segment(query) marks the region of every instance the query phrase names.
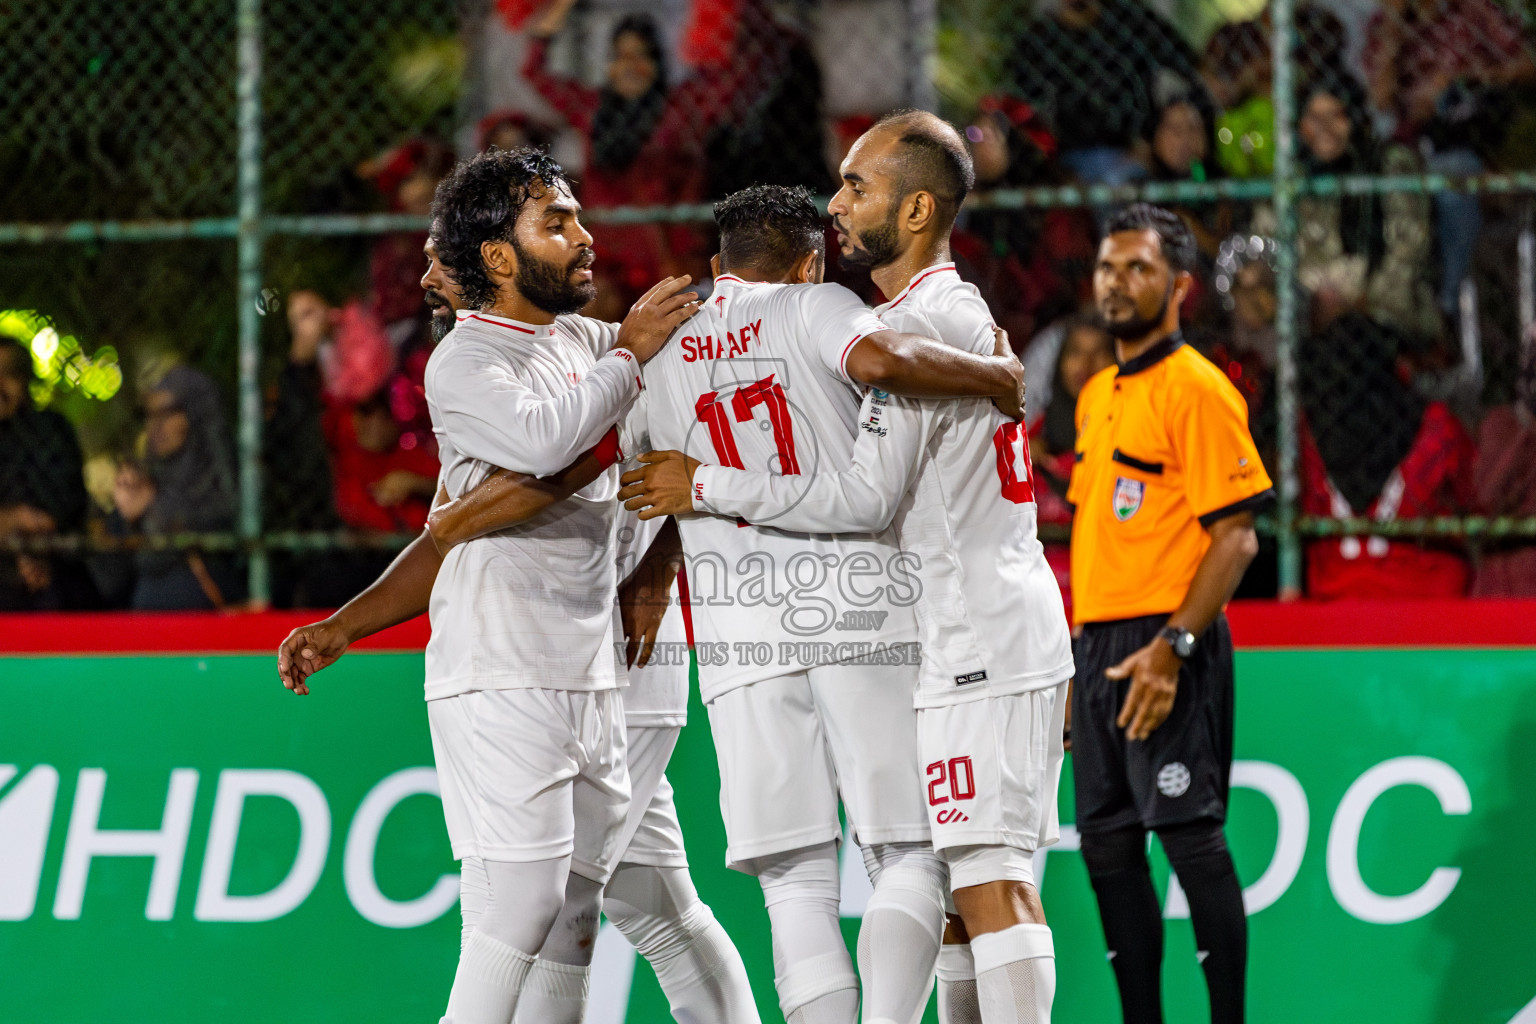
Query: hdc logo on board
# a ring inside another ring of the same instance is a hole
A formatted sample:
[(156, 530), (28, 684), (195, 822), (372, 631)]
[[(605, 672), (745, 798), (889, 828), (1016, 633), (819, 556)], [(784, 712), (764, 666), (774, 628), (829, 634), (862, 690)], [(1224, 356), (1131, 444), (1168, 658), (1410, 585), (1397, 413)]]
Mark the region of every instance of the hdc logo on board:
[[(333, 833), (331, 807), (319, 785), (303, 774), (281, 769), (226, 769), (219, 772), (194, 910), (196, 920), (214, 922), (254, 922), (278, 919), (299, 907), (314, 889), (329, 856)], [(158, 921), (171, 920), (180, 886), (200, 774), (193, 768), (173, 768), (158, 829), (103, 829), (99, 823), (109, 776), (104, 768), (84, 768), (79, 771), (52, 908), (54, 919), (79, 919), (93, 859), (108, 857), (145, 857), (154, 859), (144, 917)], [(364, 919), (388, 928), (411, 928), (431, 922), (458, 904), (458, 875), (442, 874), (422, 896), (404, 901), (387, 898), (376, 883), (374, 864), (379, 833), (387, 817), (407, 796), (440, 794), (434, 770), (417, 766), (391, 773), (369, 790), (352, 816), (343, 845), (343, 880), (350, 903)], [(0, 764), (0, 921), (25, 921), (35, 912), (59, 786), (59, 771), (47, 764), (35, 765), (17, 780), (18, 766)], [(232, 895), (229, 886), (246, 800), (252, 797), (278, 798), (290, 804), (299, 816), (299, 842), (283, 880), (262, 894)]]
[[(331, 810), (322, 788), (304, 774), (281, 769), (226, 769), (219, 772), (194, 909), (197, 921), (266, 922), (293, 912), (310, 895), (326, 864), (333, 834)], [(1373, 804), (1389, 790), (1410, 785), (1430, 791), (1445, 815), (1467, 815), (1472, 808), (1470, 792), (1462, 776), (1443, 760), (1407, 755), (1376, 764), (1353, 781), (1334, 810), (1328, 832), (1325, 867), (1332, 895), (1344, 911), (1365, 922), (1397, 924), (1423, 917), (1443, 903), (1460, 880), (1460, 867), (1437, 866), (1417, 889), (1403, 895), (1385, 895), (1372, 890), (1362, 878), (1358, 857), (1360, 830)], [(154, 860), (144, 916), (150, 920), (171, 920), (180, 885), (200, 776), (194, 768), (173, 768), (159, 828), (142, 830), (104, 829), (98, 824), (109, 776), (102, 767), (79, 770), (52, 909), (55, 919), (72, 920), (80, 917), (92, 860), (105, 857), (148, 857)], [(377, 884), (374, 867), (379, 832), (390, 812), (408, 796), (439, 793), (434, 770), (420, 766), (391, 773), (366, 793), (347, 828), (343, 849), (343, 880), (350, 903), (364, 919), (390, 929), (426, 925), (454, 907), (458, 898), (458, 876), (444, 873), (423, 895), (406, 901), (387, 898)], [(36, 765), (18, 779), (18, 766), (0, 764), (0, 920), (23, 921), (35, 913), (60, 777), (52, 765)], [(1313, 818), (1304, 789), (1291, 771), (1267, 761), (1236, 761), (1230, 784), (1260, 792), (1274, 807), (1278, 821), (1277, 839), (1262, 875), (1245, 888), (1245, 906), (1252, 915), (1283, 897), (1300, 871)], [(300, 824), (300, 840), (284, 879), (265, 893), (235, 896), (228, 891), (246, 799), (253, 797), (281, 798), (296, 810)], [(1046, 856), (1076, 849), (1076, 830), (1064, 825), (1061, 843), (1036, 854), (1036, 875), (1043, 885)], [(860, 880), (844, 871), (844, 917), (861, 915)], [(1188, 917), (1187, 903), (1176, 879), (1170, 879), (1165, 905), (1166, 917)]]

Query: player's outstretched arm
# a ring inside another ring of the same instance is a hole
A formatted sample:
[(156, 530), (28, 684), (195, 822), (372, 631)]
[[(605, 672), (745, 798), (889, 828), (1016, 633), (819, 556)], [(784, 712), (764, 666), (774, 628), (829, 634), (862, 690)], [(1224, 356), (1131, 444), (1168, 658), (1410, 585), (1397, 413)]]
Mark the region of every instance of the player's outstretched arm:
[(1009, 346), (1006, 331), (995, 329), (993, 354), (984, 356), (958, 349), (922, 335), (889, 330), (866, 336), (853, 345), (845, 361), (846, 372), (856, 381), (889, 393), (916, 398), (984, 398), (994, 400), (1003, 412), (1016, 420), (1023, 417), (1025, 386), (1023, 367)]
[(427, 612), (434, 580), (443, 559), (425, 530), (403, 550), (375, 582), (328, 618), (293, 630), (280, 646), (278, 652), (278, 671), (284, 686), (300, 696), (308, 693), (307, 678), (333, 663), (343, 655), (351, 643)]
[(589, 484), (618, 459), (619, 450), (616, 430), (611, 429), (600, 442), (554, 476), (541, 478), (500, 469), (461, 497), (438, 505), (429, 515), (428, 531), (439, 552), (444, 556), (455, 545), (523, 522)]

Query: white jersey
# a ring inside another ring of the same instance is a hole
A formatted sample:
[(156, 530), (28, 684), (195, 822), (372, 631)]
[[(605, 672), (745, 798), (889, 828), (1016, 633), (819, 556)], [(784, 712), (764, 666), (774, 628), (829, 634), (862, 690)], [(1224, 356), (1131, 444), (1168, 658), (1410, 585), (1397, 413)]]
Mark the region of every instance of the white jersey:
[[(630, 727), (682, 726), (686, 724), (689, 684), (689, 662), (684, 621), (685, 609), (679, 600), (678, 587), (674, 581), (649, 664), (628, 668), (628, 685), (624, 692), (626, 724)], [(615, 543), (618, 581), (621, 588), (646, 555), (667, 518), (661, 517), (643, 521), (619, 504), (615, 518)], [(616, 618), (615, 642), (621, 653), (627, 644)], [(622, 466), (625, 471), (639, 464)]]
[[(917, 609), (923, 654), (918, 706), (930, 707), (1054, 686), (1073, 675), (1070, 638), (1058, 587), (1038, 539), (1027, 438), (1022, 427), (982, 400), (914, 401), (871, 390), (864, 400), (851, 469), (807, 483), (715, 466), (698, 468), (693, 501), (698, 510), (813, 531), (878, 529), (894, 519), (903, 551), (921, 560), (922, 594)], [(888, 327), (935, 338), (980, 355), (994, 348), (993, 322), (981, 295), (947, 263), (926, 269), (878, 313)]]
[[(843, 364), (855, 341), (886, 328), (853, 293), (840, 286), (759, 284), (722, 274), (706, 306), (677, 330), (668, 346), (645, 366), (646, 393), (631, 423), (644, 422), (649, 441), (625, 440), (627, 454), (651, 448), (681, 450), (694, 458), (793, 477), (848, 468), (860, 398)], [(736, 687), (816, 666), (857, 660), (910, 663), (916, 660), (916, 629), (911, 606), (917, 599), (916, 565), (902, 555), (888, 530), (861, 536), (809, 536), (780, 529), (765, 515), (752, 526), (711, 517), (680, 518), (702, 696), (706, 703)]]
[[(456, 546), (445, 558), (435, 580), (429, 608), (432, 632), (426, 651), (426, 697), (430, 700), (474, 690), (534, 687), (577, 690), (613, 689), (622, 677), (622, 662), (616, 666), (612, 632), (615, 579), (613, 537), (618, 471), (612, 467), (586, 488), (518, 525)], [(425, 372), (425, 390), (449, 498), (462, 496), (498, 467), (535, 476), (550, 476), (597, 442), (629, 408), (640, 389), (633, 353), (613, 348), (618, 326), (576, 316), (562, 316), (552, 325), (531, 325), (472, 311), (460, 311), (455, 329), (435, 348)]]

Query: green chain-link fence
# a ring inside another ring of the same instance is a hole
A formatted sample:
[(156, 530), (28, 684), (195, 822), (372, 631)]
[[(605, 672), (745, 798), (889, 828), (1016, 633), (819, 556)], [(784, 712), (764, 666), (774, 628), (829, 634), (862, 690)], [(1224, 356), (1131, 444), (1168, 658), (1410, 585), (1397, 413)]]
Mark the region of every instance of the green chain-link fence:
[[(0, 602), (9, 607), (260, 601), (324, 604), (344, 599), (416, 528), (430, 495), (431, 453), (418, 376), (431, 342), (416, 283), (432, 184), (455, 157), (489, 144), (543, 143), (576, 171), (606, 270), (597, 315), (613, 317), (651, 277), (701, 269), (711, 248), (708, 200), (752, 181), (800, 182), (830, 193), (841, 152), (874, 117), (897, 106), (930, 106), (966, 129), (981, 184), (955, 235), (961, 272), (980, 286), (1029, 365), (1039, 469), (1049, 478), (1068, 472), (1071, 395), (1105, 348), (1084, 309), (1098, 217), (1115, 204), (1142, 198), (1178, 208), (1196, 230), (1203, 261), (1188, 335), (1242, 390), (1283, 501), (1266, 525), (1272, 549), (1250, 585), (1323, 594), (1370, 586), (1509, 589), (1536, 534), (1531, 326), (1536, 320), (1536, 69), (1525, 9), (1490, 0), (1279, 1), (999, 0), (587, 0), (547, 7), (528, 0), (112, 0), (17, 0), (0, 8), (0, 333), (14, 340), (0, 367), (32, 393), (0, 417)], [(613, 100), (634, 49), (659, 70), (656, 107)], [(1043, 533), (1064, 536), (1067, 508), (1042, 501)], [(838, 277), (873, 298), (867, 278)]]

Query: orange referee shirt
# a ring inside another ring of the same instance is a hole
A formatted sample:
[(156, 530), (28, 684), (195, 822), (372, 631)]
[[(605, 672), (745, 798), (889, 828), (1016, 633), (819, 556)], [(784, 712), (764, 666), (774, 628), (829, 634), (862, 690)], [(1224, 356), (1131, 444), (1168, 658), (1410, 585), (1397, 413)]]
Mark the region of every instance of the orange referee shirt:
[(1274, 499), (1272, 485), (1248, 429), (1246, 403), (1226, 376), (1175, 333), (1127, 363), (1098, 372), (1081, 390), (1076, 408), (1077, 454), (1067, 497), (1075, 506), (1071, 545), (1071, 581), (1075, 622), (1100, 622), (1173, 612), (1180, 606), (1211, 540), (1205, 528), (1227, 515), (1254, 510)]

